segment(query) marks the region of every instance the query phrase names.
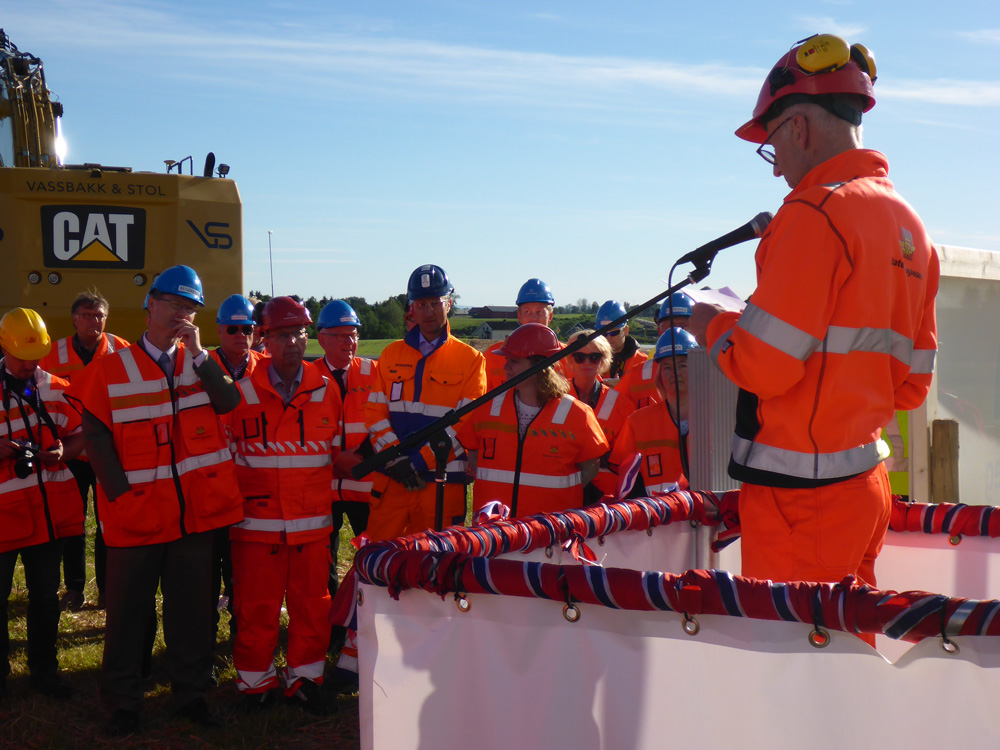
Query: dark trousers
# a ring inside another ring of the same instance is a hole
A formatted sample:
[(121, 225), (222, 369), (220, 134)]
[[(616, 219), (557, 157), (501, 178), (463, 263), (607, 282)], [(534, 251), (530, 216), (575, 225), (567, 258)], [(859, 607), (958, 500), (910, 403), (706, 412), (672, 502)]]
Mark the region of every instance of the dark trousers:
[(29, 671), (33, 677), (55, 673), (58, 668), (56, 652), (56, 642), (60, 613), (58, 594), (60, 575), (60, 564), (63, 548), (62, 539), (11, 551), (0, 553), (0, 590), (3, 594), (1, 615), (4, 623), (0, 637), (0, 647), (4, 660), (3, 678), (10, 673), (9, 656), (9, 638), (7, 612), (17, 557), (21, 556), (28, 593), (27, 622), (27, 660)]
[[(63, 556), (63, 573), (66, 590), (83, 591), (86, 580), (86, 534), (66, 538)], [(66, 462), (76, 481), (82, 498), (85, 517), (88, 504), (88, 496), (93, 497), (95, 519), (97, 518), (96, 479), (93, 469), (88, 461), (74, 459)], [(95, 574), (98, 591), (103, 593), (105, 582), (106, 560), (106, 548), (98, 522), (94, 544)]]
[[(217, 528), (213, 533), (212, 578), (213, 623), (212, 644), (213, 650), (217, 640), (218, 626), (220, 619), (220, 611), (217, 606), (221, 595), (224, 591), (229, 600), (226, 606), (227, 611), (232, 615), (235, 604), (231, 556), (230, 527)], [(234, 617), (230, 621), (230, 639), (235, 640), (236, 621)]]
[(109, 711), (121, 709), (139, 713), (143, 696), (141, 675), (144, 656), (148, 654), (148, 636), (157, 587), (161, 589), (163, 600), (163, 627), (166, 646), (165, 667), (172, 686), (175, 705), (180, 708), (203, 695), (211, 677), (213, 611), (211, 575), (213, 531), (188, 535), (172, 542), (135, 547), (108, 547), (105, 644), (100, 689), (102, 701)]
[(337, 564), (339, 548), (339, 532), (343, 525), (343, 520), (345, 513), (355, 535), (359, 535), (366, 530), (369, 518), (370, 504), (365, 502), (349, 501), (336, 501), (332, 503), (333, 527), (330, 539), (331, 560), (329, 576), (328, 589), (331, 596), (335, 595), (339, 586), (339, 577), (337, 571)]

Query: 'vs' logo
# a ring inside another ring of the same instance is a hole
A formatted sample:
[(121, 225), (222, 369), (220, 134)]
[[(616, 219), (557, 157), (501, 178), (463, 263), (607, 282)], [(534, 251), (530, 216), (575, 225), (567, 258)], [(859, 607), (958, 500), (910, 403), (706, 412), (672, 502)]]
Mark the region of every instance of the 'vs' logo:
[(46, 267), (65, 268), (116, 268), (139, 269), (144, 267), (146, 214), (144, 209), (104, 206), (50, 206), (41, 206), (41, 217), (43, 248), (43, 262)]
[(220, 249), (224, 250), (229, 249), (233, 246), (233, 240), (231, 235), (225, 232), (217, 231), (220, 229), (228, 229), (230, 224), (221, 222), (207, 222), (204, 227), (204, 234), (191, 220), (187, 220), (188, 224), (206, 246), (211, 249)]

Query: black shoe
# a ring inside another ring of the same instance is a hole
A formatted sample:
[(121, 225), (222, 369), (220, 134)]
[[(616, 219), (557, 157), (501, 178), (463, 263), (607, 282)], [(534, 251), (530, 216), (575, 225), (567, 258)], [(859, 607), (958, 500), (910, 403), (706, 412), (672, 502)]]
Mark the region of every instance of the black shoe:
[(204, 698), (199, 697), (195, 699), (178, 709), (175, 713), (176, 717), (185, 719), (204, 728), (220, 728), (224, 726), (223, 722), (212, 712)]
[(59, 700), (68, 700), (73, 697), (75, 692), (71, 686), (57, 673), (47, 673), (39, 676), (32, 675), (30, 678), (30, 686), (37, 692), (46, 697)]
[(67, 589), (61, 598), (60, 603), (61, 610), (65, 611), (78, 612), (82, 609), (85, 599), (82, 591)]
[(359, 682), (358, 673), (338, 666), (336, 667), (324, 678), (323, 687), (331, 691), (335, 694), (353, 694), (358, 692), (359, 688)]
[(105, 593), (102, 591), (100, 591), (97, 598), (96, 607), (99, 610), (105, 610), (106, 608)]
[(276, 690), (269, 690), (262, 693), (243, 693), (240, 705), (240, 710), (245, 713), (258, 713), (277, 706)]
[(321, 690), (320, 685), (307, 679), (301, 679), (297, 688), (290, 698), (291, 702), (310, 714), (318, 716), (325, 716), (336, 712), (338, 706), (327, 701)]
[(140, 724), (139, 715), (135, 712), (123, 709), (117, 709), (113, 713), (105, 729), (106, 734), (110, 737), (125, 737), (140, 732)]

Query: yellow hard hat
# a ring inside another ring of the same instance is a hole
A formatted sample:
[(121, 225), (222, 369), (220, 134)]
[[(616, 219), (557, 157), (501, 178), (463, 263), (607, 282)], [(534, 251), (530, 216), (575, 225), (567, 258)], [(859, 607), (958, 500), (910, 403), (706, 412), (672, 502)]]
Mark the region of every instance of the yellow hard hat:
[(16, 358), (29, 361), (40, 360), (51, 351), (51, 342), (44, 321), (36, 311), (24, 308), (15, 308), (0, 318), (0, 346)]

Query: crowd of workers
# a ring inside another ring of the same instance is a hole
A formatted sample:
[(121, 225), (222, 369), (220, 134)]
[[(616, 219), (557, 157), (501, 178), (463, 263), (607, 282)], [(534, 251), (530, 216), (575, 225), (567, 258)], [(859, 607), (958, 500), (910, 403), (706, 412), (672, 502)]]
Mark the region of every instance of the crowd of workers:
[[(177, 265), (156, 276), (146, 297), (147, 331), (133, 345), (104, 331), (109, 306), (98, 294), (82, 294), (72, 308), (75, 334), (52, 343), (38, 313), (17, 308), (0, 319), (2, 405), (7, 431), (0, 439), (0, 507), (5, 508), (0, 557), (8, 589), (19, 554), (28, 585), (28, 665), (32, 687), (52, 698), (70, 697), (56, 662), (61, 560), (65, 557), (65, 608), (82, 605), (82, 535), (87, 498), (93, 494), (98, 523), (97, 583), (107, 619), (100, 691), (112, 736), (137, 732), (160, 588), (166, 659), (177, 714), (207, 727), (219, 722), (203, 696), (211, 681), (218, 601), (223, 593), (233, 614), (234, 664), (245, 711), (266, 710), (279, 696), (320, 715), (332, 708), (322, 689), (329, 650), (341, 650), (335, 680), (356, 685), (357, 655), (353, 633), (331, 632), (329, 615), (340, 527), (346, 514), (354, 532), (376, 541), (465, 521), (467, 485), (473, 485), (473, 510), (513, 517), (582, 506), (616, 491), (620, 466), (640, 464), (633, 495), (687, 488), (688, 354), (700, 345), (741, 390), (730, 470), (742, 482), (743, 574), (770, 579), (836, 581), (851, 573), (874, 585), (874, 561), (887, 528), (889, 495), (879, 434), (897, 409), (915, 408), (929, 389), (935, 345), (936, 256), (918, 217), (892, 189), (883, 155), (860, 148), (860, 114), (873, 106), (874, 64), (866, 50), (825, 34), (794, 47), (769, 74), (751, 120), (738, 130), (793, 188), (758, 246), (758, 286), (743, 314), (727, 313), (675, 292), (655, 311), (659, 340), (647, 356), (621, 323), (601, 336), (582, 330), (586, 345), (481, 404), (446, 431), (443, 449), (417, 443), (368, 476), (354, 477), (354, 467), (565, 348), (551, 328), (555, 299), (547, 283), (533, 277), (516, 295), (518, 328), (484, 354), (453, 336), (448, 323), (455, 288), (441, 266), (421, 265), (407, 280), (409, 331), (374, 360), (356, 356), (361, 322), (346, 301), (329, 302), (315, 321), (323, 358), (305, 361), (310, 312), (291, 297), (276, 297), (258, 309), (238, 294), (222, 302), (216, 319), (221, 346), (205, 351), (194, 316), (206, 301), (195, 269)], [(289, 613), (286, 667), (280, 677), (274, 662), (282, 605)], [(608, 300), (594, 317), (595, 330), (625, 316), (622, 304)], [(444, 477), (443, 504), (437, 505), (436, 472)]]

